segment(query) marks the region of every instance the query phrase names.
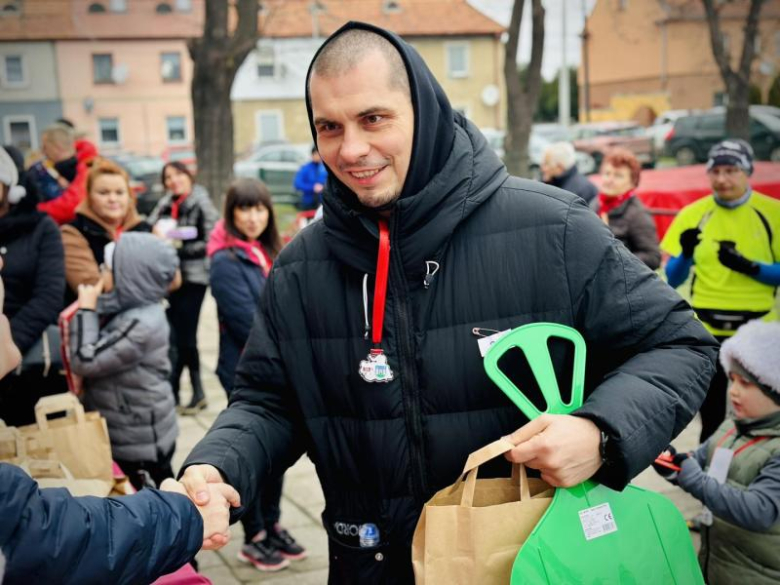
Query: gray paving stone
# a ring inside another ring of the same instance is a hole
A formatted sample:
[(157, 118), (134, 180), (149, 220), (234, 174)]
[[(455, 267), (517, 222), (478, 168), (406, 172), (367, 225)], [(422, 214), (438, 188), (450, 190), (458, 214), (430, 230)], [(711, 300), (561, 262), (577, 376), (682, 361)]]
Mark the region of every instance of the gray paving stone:
[(204, 568), (201, 572), (203, 576), (211, 580), (214, 585), (239, 585), (242, 583), (234, 574), (229, 567), (223, 565), (219, 567)]

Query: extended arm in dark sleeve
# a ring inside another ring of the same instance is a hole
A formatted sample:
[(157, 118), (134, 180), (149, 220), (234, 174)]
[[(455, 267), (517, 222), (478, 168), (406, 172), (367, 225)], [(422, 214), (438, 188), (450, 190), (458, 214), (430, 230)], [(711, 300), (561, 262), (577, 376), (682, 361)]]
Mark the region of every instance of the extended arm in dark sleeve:
[(0, 510), (3, 520), (0, 527), (0, 547), (6, 557), (6, 572), (3, 583), (10, 585), (17, 583), (150, 583), (160, 576), (174, 571), (193, 558), (202, 545), (203, 533), (202, 519), (195, 506), (185, 496), (148, 489), (134, 495), (115, 498), (73, 497), (64, 489), (39, 489), (36, 483), (19, 469), (8, 464), (0, 464)]
[(746, 489), (727, 484), (722, 484), (702, 470), (697, 461), (684, 461), (682, 470), (677, 479), (680, 486), (686, 491), (705, 504), (715, 516), (742, 528), (752, 531), (764, 531), (780, 521), (780, 457), (775, 457), (764, 466), (759, 474)]
[(12, 337), (22, 353), (28, 350), (42, 334), (48, 325), (56, 323), (58, 315), (62, 308), (65, 283), (64, 254), (62, 240), (59, 229), (51, 218), (45, 217), (38, 228), (41, 232), (36, 253), (34, 282), (30, 298), (10, 321)]
[[(304, 431), (299, 409), (287, 377), (286, 366), (281, 357), (278, 338), (271, 313), (276, 307), (274, 281), (279, 269), (274, 268), (262, 295), (246, 347), (237, 368), (234, 388), (231, 394), (228, 408), (221, 413), (208, 433), (193, 449), (182, 468), (196, 464), (209, 464), (219, 469), (228, 484), (237, 489), (243, 502), (254, 501), (257, 487), (267, 476), (282, 474), (304, 451)], [(231, 509), (231, 520), (237, 520), (243, 512), (243, 508)]]
[(573, 203), (570, 208), (564, 247), (576, 327), (584, 335), (588, 348), (587, 399), (578, 414), (592, 420), (610, 436), (611, 463), (602, 467), (594, 478), (610, 487), (621, 489), (635, 476), (649, 465), (685, 427), (699, 409), (715, 369), (717, 343), (694, 317), (692, 309), (674, 291), (614, 239), (603, 224), (584, 205)]

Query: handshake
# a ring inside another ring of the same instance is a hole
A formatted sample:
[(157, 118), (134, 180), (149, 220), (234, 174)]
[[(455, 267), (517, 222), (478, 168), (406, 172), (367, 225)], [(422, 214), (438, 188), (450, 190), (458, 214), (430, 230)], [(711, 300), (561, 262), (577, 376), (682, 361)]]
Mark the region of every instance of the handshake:
[(241, 506), (239, 493), (232, 487), (225, 483), (219, 471), (211, 465), (194, 465), (186, 469), (181, 482), (171, 479), (166, 479), (159, 488), (163, 491), (178, 493), (187, 497), (195, 504), (203, 519), (203, 550), (216, 550), (227, 544), (230, 538), (229, 520), (231, 507), (237, 507)]

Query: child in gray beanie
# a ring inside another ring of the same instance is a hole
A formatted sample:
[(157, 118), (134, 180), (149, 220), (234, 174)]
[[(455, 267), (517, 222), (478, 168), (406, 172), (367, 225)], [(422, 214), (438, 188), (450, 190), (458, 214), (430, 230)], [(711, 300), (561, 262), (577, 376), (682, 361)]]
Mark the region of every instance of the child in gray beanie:
[(720, 360), (730, 380), (728, 394), (732, 413), (711, 437), (692, 454), (675, 454), (674, 459), (681, 468), (680, 473), (667, 477), (706, 505), (702, 529), (701, 547), (699, 558), (706, 582), (712, 585), (740, 583), (755, 585), (780, 583), (780, 445), (780, 323), (754, 320), (744, 325), (721, 346)]

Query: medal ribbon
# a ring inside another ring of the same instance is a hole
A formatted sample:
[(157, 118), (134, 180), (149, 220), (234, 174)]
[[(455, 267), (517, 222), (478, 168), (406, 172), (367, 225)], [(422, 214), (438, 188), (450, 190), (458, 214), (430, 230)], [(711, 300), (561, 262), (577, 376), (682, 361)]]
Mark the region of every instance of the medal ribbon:
[(387, 222), (383, 219), (379, 219), (378, 223), (379, 227), (379, 244), (376, 275), (373, 311), (372, 341), (378, 349), (382, 339), (387, 286), (388, 281), (390, 250), (389, 230)]

